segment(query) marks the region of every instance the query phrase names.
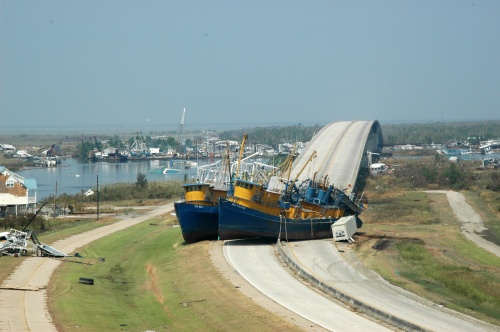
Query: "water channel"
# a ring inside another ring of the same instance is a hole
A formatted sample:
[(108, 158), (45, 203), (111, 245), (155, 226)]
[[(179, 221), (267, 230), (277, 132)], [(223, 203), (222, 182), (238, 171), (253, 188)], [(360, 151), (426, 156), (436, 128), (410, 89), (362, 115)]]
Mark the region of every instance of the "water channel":
[[(39, 167), (16, 171), (17, 174), (25, 178), (35, 179), (37, 183), (37, 200), (39, 201), (52, 195), (59, 195), (63, 193), (72, 194), (80, 193), (89, 189), (95, 190), (98, 179), (100, 188), (105, 185), (117, 183), (136, 183), (138, 173), (145, 174), (148, 182), (180, 181), (197, 177), (197, 167), (185, 168), (180, 160), (176, 160), (171, 167), (182, 171), (176, 174), (171, 174), (153, 173), (152, 170), (162, 166), (167, 166), (168, 161), (164, 160), (158, 160), (130, 161), (121, 163), (117, 162), (89, 162), (78, 159), (70, 158), (62, 159), (62, 163), (55, 167)], [(198, 165), (202, 165), (214, 162), (214, 160), (203, 159), (198, 161)]]
[[(158, 167), (167, 166), (168, 160), (137, 160), (120, 163), (114, 162), (90, 162), (72, 158), (66, 158), (56, 167), (46, 167), (34, 168), (16, 171), (16, 173), (25, 178), (35, 179), (37, 183), (37, 201), (41, 200), (56, 194), (56, 185), (57, 187), (57, 196), (63, 193), (72, 194), (77, 194), (97, 187), (97, 180), (98, 178), (100, 188), (105, 185), (117, 183), (136, 183), (138, 173), (144, 173), (149, 182), (176, 181), (180, 181), (197, 177), (197, 167), (185, 168), (182, 164), (182, 160), (175, 160), (171, 167), (182, 171), (176, 174), (171, 174), (153, 173), (151, 171)], [(500, 158), (500, 154), (492, 155), (470, 155), (460, 156), (460, 159), (469, 160), (479, 160), (493, 158)], [(215, 162), (213, 159), (199, 159), (197, 163), (200, 166)], [(405, 158), (417, 159), (422, 157), (407, 157)], [(396, 159), (403, 159), (406, 157), (397, 157)]]

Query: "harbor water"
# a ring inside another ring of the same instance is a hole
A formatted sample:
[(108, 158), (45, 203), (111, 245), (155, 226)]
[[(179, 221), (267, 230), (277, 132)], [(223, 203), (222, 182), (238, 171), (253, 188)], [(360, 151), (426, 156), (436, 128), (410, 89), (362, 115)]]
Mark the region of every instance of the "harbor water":
[[(145, 174), (148, 182), (179, 181), (186, 179), (195, 179), (197, 176), (197, 167), (185, 168), (182, 164), (182, 160), (175, 160), (170, 167), (182, 171), (176, 174), (164, 174), (151, 171), (168, 165), (168, 160), (137, 160), (119, 163), (120, 162), (90, 162), (72, 158), (66, 158), (56, 167), (44, 167), (27, 169), (16, 171), (16, 173), (25, 178), (35, 179), (37, 183), (37, 200), (39, 201), (54, 195), (60, 196), (62, 193), (73, 194), (84, 192), (90, 189), (95, 190), (97, 186), (97, 180), (98, 178), (100, 188), (106, 185), (117, 183), (136, 183), (138, 173)], [(471, 155), (463, 155), (458, 157), (463, 160), (476, 160), (479, 162), (484, 159), (496, 158), (500, 158), (500, 154), (486, 155), (473, 154)], [(215, 162), (213, 159), (201, 159), (196, 162), (200, 166)], [(422, 157), (415, 156), (413, 157), (397, 157), (396, 160), (406, 158), (417, 159)], [(265, 158), (262, 162), (267, 162)]]
[[(171, 168), (182, 170), (176, 174), (163, 174), (160, 172), (151, 172), (160, 167), (167, 166), (168, 161), (164, 160), (156, 160), (130, 161), (121, 163), (115, 162), (96, 162), (94, 163), (71, 158), (62, 159), (62, 163), (55, 167), (49, 167), (33, 168), (17, 171), (15, 173), (25, 178), (35, 179), (37, 183), (37, 201), (56, 195), (57, 190), (57, 197), (63, 193), (74, 194), (84, 192), (90, 189), (96, 190), (98, 180), (100, 189), (106, 185), (117, 183), (136, 183), (138, 173), (145, 174), (148, 182), (180, 181), (197, 177), (197, 167), (185, 168), (180, 160), (173, 161)], [(198, 162), (199, 165), (206, 164), (215, 161), (203, 159)]]

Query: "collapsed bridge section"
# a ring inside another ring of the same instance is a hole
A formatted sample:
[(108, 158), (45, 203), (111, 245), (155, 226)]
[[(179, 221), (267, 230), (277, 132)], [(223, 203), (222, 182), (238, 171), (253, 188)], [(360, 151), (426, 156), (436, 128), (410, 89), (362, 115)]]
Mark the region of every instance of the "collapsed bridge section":
[[(292, 175), (297, 177), (297, 181), (303, 181), (309, 179), (313, 179), (326, 181), (340, 189), (345, 189), (346, 193), (351, 193), (357, 185), (357, 180), (361, 169), (369, 167), (368, 153), (381, 153), (383, 146), (383, 137), (381, 128), (379, 123), (376, 119), (375, 121), (347, 121), (331, 122), (321, 129), (311, 140), (303, 151), (293, 163)], [(312, 161), (308, 160), (315, 151), (317, 155)], [(304, 169), (304, 173), (300, 171)]]

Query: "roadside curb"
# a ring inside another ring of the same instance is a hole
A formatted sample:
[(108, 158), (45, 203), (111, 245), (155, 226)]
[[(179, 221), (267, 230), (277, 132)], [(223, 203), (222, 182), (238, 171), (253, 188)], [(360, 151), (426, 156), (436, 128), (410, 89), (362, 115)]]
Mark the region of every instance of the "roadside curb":
[(323, 282), (317, 278), (308, 273), (287, 254), (288, 249), (284, 249), (279, 238), (276, 245), (280, 256), (289, 266), (298, 275), (306, 280), (312, 285), (325, 292), (337, 299), (349, 305), (370, 316), (391, 324), (406, 331), (418, 331), (425, 332), (429, 331), (419, 326), (407, 321), (389, 314), (373, 307), (336, 289), (332, 286)]

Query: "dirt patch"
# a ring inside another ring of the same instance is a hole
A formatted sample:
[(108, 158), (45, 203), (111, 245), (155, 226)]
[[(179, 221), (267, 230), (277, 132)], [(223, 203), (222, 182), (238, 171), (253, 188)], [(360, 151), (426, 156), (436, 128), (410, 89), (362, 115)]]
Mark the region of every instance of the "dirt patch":
[(164, 304), (163, 294), (159, 285), (155, 270), (157, 269), (149, 263), (147, 263), (146, 266), (146, 270), (150, 278), (151, 288), (157, 300), (162, 306), (164, 310), (167, 314), (169, 317), (173, 319), (173, 315), (170, 312), (168, 308)]
[(155, 272), (155, 268), (149, 263), (147, 263), (146, 268), (147, 271), (150, 278), (150, 280), (152, 287), (151, 287), (156, 298), (159, 303), (163, 304), (164, 302), (162, 293), (160, 287), (159, 287), (157, 278)]
[(399, 243), (409, 242), (424, 245), (425, 241), (419, 238), (411, 237), (394, 237), (382, 235), (364, 235), (363, 237), (368, 241), (376, 241), (372, 248), (373, 249), (378, 251), (382, 251), (386, 249)]
[(379, 251), (384, 250), (389, 247), (390, 243), (391, 245), (391, 240), (385, 239), (380, 239), (382, 240), (378, 240), (374, 246), (371, 248)]

